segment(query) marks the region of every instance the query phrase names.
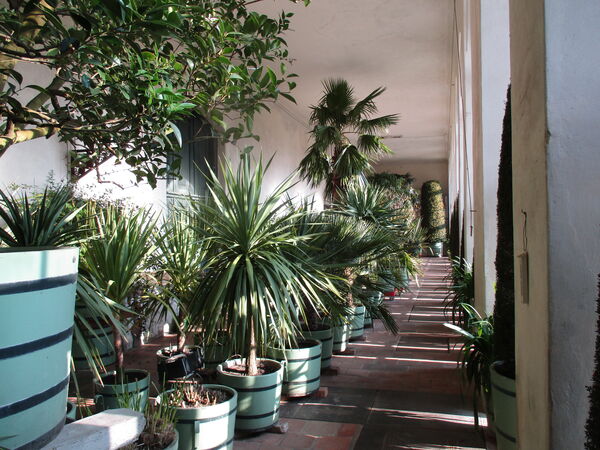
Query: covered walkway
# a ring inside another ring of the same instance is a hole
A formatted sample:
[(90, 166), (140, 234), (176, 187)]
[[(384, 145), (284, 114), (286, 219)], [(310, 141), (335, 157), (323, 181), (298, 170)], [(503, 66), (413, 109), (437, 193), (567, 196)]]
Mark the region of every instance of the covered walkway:
[(417, 284), (413, 281), (409, 291), (388, 304), (400, 327), (400, 335), (394, 336), (386, 332), (379, 321), (365, 333), (366, 340), (350, 343), (354, 354), (335, 355), (331, 365), (338, 370), (338, 375), (323, 375), (320, 383), (328, 389), (324, 397), (290, 400), (281, 406), (281, 420), (289, 424), (289, 431), (283, 435), (267, 433), (235, 441), (236, 449), (366, 449), (424, 449), (459, 448), (476, 449), (485, 448), (482, 436), (474, 431), (471, 400), (464, 394), (456, 364), (458, 353), (458, 341), (443, 325), (443, 300), (446, 294), (446, 277), (450, 268), (448, 258), (422, 258), (423, 275)]

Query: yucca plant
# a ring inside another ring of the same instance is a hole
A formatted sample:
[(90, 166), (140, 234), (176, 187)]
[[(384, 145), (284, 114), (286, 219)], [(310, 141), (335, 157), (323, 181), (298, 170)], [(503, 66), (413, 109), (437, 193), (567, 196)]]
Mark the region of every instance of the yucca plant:
[(357, 99), (352, 88), (345, 79), (328, 79), (323, 82), (324, 92), (317, 105), (311, 107), (312, 111), (310, 118), (312, 143), (300, 164), (300, 174), (315, 187), (324, 181), (327, 198), (335, 199), (348, 181), (369, 171), (373, 160), (390, 151), (379, 136), (385, 129), (399, 121), (395, 114), (373, 117), (378, 112), (374, 101), (386, 90), (380, 86), (361, 100)]
[(30, 197), (25, 191), (20, 197), (16, 198), (12, 194), (0, 190), (1, 205), (0, 212), (0, 217), (5, 223), (5, 229), (0, 228), (0, 241), (10, 247), (59, 247), (76, 243), (82, 232), (75, 219), (84, 205), (69, 208), (73, 201), (71, 187), (64, 185), (52, 191), (46, 188), (41, 195)]
[(191, 218), (189, 213), (181, 211), (171, 215), (164, 223), (156, 240), (157, 247), (156, 264), (158, 271), (158, 277), (163, 280), (162, 288), (167, 297), (164, 302), (155, 302), (156, 308), (165, 312), (165, 306), (172, 297), (176, 302), (178, 310), (176, 315), (178, 328), (177, 352), (183, 352), (186, 339), (186, 332), (190, 325), (189, 316), (194, 298), (194, 293), (203, 276), (203, 272), (208, 260), (209, 241), (201, 238), (192, 226), (193, 220), (193, 212)]
[(443, 324), (463, 337), (463, 343), (460, 353), (459, 361), (465, 380), (473, 389), (473, 407), (475, 423), (475, 427), (479, 428), (479, 405), (483, 394), (488, 406), (491, 393), (490, 366), (494, 360), (493, 343), (494, 326), (492, 316), (482, 317), (472, 305), (465, 303), (460, 305), (464, 310), (466, 321), (464, 327), (449, 323)]
[(262, 188), (265, 174), (270, 162), (265, 167), (260, 160), (252, 170), (249, 154), (244, 153), (236, 172), (227, 161), (221, 164), (223, 179), (222, 183), (214, 172), (210, 174), (210, 201), (199, 205), (197, 217), (201, 224), (198, 231), (214, 248), (196, 292), (193, 311), (194, 322), (203, 326), (207, 341), (216, 341), (220, 330), (224, 329), (229, 335), (227, 346), (230, 351), (240, 353), (246, 360), (246, 375), (258, 375), (257, 356), (264, 350), (267, 342), (275, 343), (282, 348), (286, 345), (293, 345), (302, 319), (306, 319), (305, 304), (310, 304), (317, 309), (321, 308), (320, 292), (335, 289), (328, 276), (316, 267), (306, 267), (309, 263), (299, 243), (306, 238), (295, 235), (291, 226), (294, 217), (302, 213), (285, 208), (284, 198), (294, 184), (291, 178), (286, 179), (270, 193), (263, 195)]
[[(82, 253), (82, 262), (85, 269), (95, 281), (104, 296), (121, 305), (126, 305), (126, 301), (136, 280), (140, 277), (150, 254), (154, 249), (152, 238), (156, 220), (152, 213), (144, 209), (128, 210), (114, 206), (109, 206), (102, 208), (98, 208), (93, 219), (97, 226), (97, 238), (87, 241)], [(121, 330), (113, 326), (115, 352), (117, 356), (116, 364), (119, 371), (123, 368), (123, 346)]]
[(448, 294), (445, 298), (445, 312), (449, 312), (452, 322), (461, 327), (465, 327), (469, 318), (465, 314), (464, 304), (473, 305), (475, 292), (474, 291), (474, 273), (471, 265), (465, 258), (454, 257), (451, 261), (451, 273), (447, 276), (451, 283)]

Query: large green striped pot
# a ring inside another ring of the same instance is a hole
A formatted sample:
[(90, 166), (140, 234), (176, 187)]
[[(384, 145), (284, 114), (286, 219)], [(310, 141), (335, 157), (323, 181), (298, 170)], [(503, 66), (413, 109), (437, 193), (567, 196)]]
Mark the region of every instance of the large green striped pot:
[[(106, 367), (112, 364), (116, 361), (116, 353), (114, 350), (114, 343), (113, 330), (110, 324), (104, 321), (94, 318), (84, 305), (76, 305), (76, 309), (82, 316), (86, 318), (89, 326), (93, 329), (89, 330), (85, 325), (81, 326), (83, 336), (95, 359), (100, 360), (103, 366)], [(74, 338), (72, 348), (72, 357), (76, 369), (89, 369), (89, 365), (84, 351), (79, 344), (76, 338)]]
[(443, 253), (443, 243), (441, 242), (433, 242), (435, 243), (430, 243), (429, 246), (432, 256), (439, 257), (441, 257)]
[(45, 250), (3, 249), (0, 253), (0, 413), (0, 446), (10, 448), (39, 448), (52, 440), (64, 427), (69, 377), (69, 365), (74, 318), (74, 311), (79, 249), (75, 248)]
[(497, 450), (512, 450), (517, 448), (517, 424), (516, 415), (517, 411), (516, 400), (516, 384), (515, 380), (502, 375), (495, 369), (500, 362), (494, 362), (491, 367), (491, 384), (492, 402), (494, 413), (494, 423), (496, 431)]
[(349, 318), (350, 322), (350, 339), (355, 339), (363, 336), (364, 332), (365, 307), (362, 305), (351, 307), (351, 314)]
[(149, 393), (150, 375), (146, 370), (128, 369), (124, 371), (124, 379), (122, 383), (118, 378), (115, 370), (101, 376), (102, 380), (102, 384), (97, 380), (94, 381), (94, 385), (95, 395), (94, 399), (96, 412), (124, 407), (119, 402), (119, 397), (125, 398), (129, 397), (131, 402), (128, 407), (140, 411), (144, 411), (148, 400)]
[(237, 410), (238, 394), (234, 389), (226, 386), (210, 384), (204, 384), (203, 388), (208, 389), (223, 390), (231, 396), (227, 401), (215, 405), (195, 408), (176, 408), (176, 428), (179, 434), (179, 449), (233, 449), (235, 422), (235, 415)]
[(305, 330), (301, 331), (302, 338), (314, 339), (318, 340), (322, 343), (321, 356), (321, 369), (330, 367), (333, 350), (333, 330), (331, 326), (327, 325), (322, 325), (324, 329), (320, 330)]
[(350, 336), (350, 328), (349, 324), (344, 323), (344, 324), (333, 327), (333, 353), (340, 353), (344, 352), (347, 348)]
[(364, 323), (364, 327), (366, 328), (368, 327), (372, 327), (373, 323), (373, 320), (371, 315), (369, 311), (365, 309)]
[(290, 397), (300, 397), (307, 396), (319, 389), (320, 385), (320, 379), (322, 348), (322, 344), (318, 340), (310, 339), (298, 340), (298, 348), (283, 349), (269, 349), (269, 356), (274, 359), (286, 361), (284, 372), (283, 386), (282, 393)]
[(251, 432), (265, 430), (277, 422), (279, 418), (279, 410), (283, 379), (284, 365), (277, 361), (263, 358), (259, 360), (277, 368), (274, 372), (263, 375), (253, 376), (238, 375), (224, 372), (229, 367), (245, 364), (245, 360), (241, 359), (228, 360), (217, 367), (217, 381), (236, 390), (238, 394), (238, 408), (236, 418), (236, 429)]

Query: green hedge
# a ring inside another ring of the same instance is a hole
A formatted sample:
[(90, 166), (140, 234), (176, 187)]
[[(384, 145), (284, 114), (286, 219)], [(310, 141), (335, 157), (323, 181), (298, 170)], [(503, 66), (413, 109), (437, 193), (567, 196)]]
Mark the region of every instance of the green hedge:
[(585, 446), (586, 450), (596, 450), (600, 449), (600, 274), (599, 277), (599, 293), (597, 301), (597, 312), (598, 316), (597, 321), (596, 344), (595, 349), (595, 366), (592, 380), (592, 384), (589, 388), (590, 407), (588, 419), (586, 425), (586, 442)]
[(504, 375), (514, 377), (515, 343), (514, 257), (513, 244), (512, 161), (511, 103), (509, 86), (507, 97), (503, 128), (498, 181), (497, 226), (498, 230), (496, 258), (496, 292), (494, 310), (494, 356), (495, 360), (507, 362)]
[(425, 233), (426, 238), (426, 242), (432, 243), (445, 241), (446, 237), (446, 221), (442, 187), (438, 181), (431, 180), (424, 183), (421, 190), (421, 223)]

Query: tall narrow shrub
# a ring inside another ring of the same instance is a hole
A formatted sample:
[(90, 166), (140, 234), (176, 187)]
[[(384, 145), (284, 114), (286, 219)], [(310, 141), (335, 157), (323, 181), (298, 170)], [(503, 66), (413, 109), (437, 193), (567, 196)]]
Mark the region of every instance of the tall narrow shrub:
[(515, 340), (514, 263), (513, 238), (512, 168), (511, 100), (509, 87), (507, 97), (503, 127), (499, 169), (498, 188), (497, 219), (498, 229), (496, 259), (496, 293), (494, 311), (494, 346), (495, 360), (506, 361), (504, 375), (514, 378)]
[(590, 404), (589, 414), (586, 425), (586, 442), (585, 446), (586, 450), (600, 450), (600, 274), (598, 283), (599, 293), (597, 301), (597, 326), (595, 352), (595, 366), (592, 381), (592, 385), (588, 388), (589, 392)]
[(452, 205), (452, 211), (450, 216), (450, 220), (449, 247), (451, 256), (460, 258), (461, 238), (460, 226), (459, 205), (459, 199), (457, 195)]
[(424, 183), (421, 190), (421, 208), (422, 226), (425, 232), (426, 237), (426, 241), (430, 243), (441, 242), (446, 239), (446, 221), (442, 187), (438, 181), (431, 180)]

